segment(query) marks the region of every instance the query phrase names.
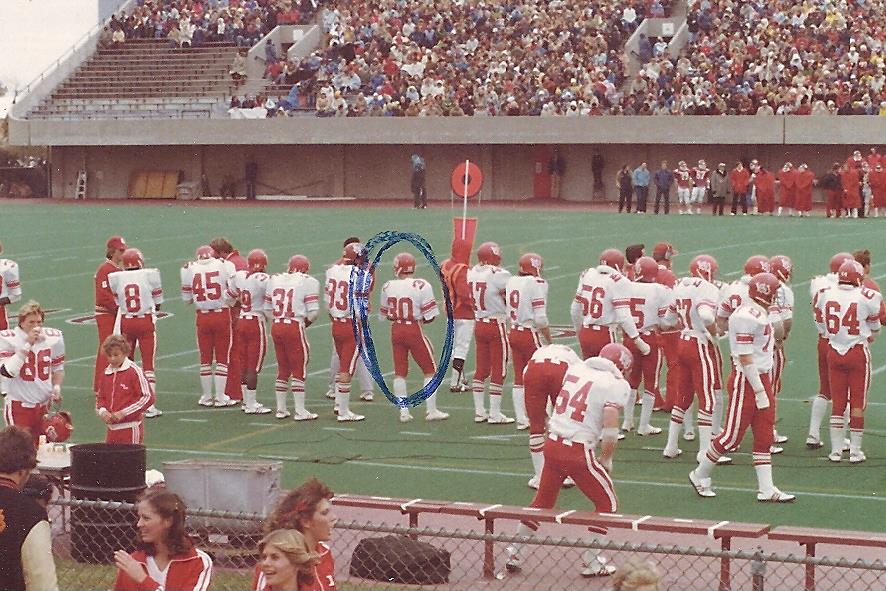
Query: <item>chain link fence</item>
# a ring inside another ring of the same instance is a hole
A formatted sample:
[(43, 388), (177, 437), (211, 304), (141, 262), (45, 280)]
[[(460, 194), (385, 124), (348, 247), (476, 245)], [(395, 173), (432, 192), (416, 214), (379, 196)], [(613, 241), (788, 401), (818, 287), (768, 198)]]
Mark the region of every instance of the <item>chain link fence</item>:
[[(700, 590), (851, 590), (886, 589), (886, 564), (876, 561), (818, 558), (753, 551), (724, 551), (719, 549), (618, 541), (615, 531), (608, 542), (591, 542), (576, 538), (525, 538), (449, 528), (415, 528), (362, 521), (337, 522), (331, 546), (336, 562), (336, 589), (347, 590), (408, 589), (418, 585), (428, 589), (528, 591), (542, 589), (554, 591), (610, 589), (608, 578), (585, 578), (580, 574), (584, 556), (602, 554), (616, 567), (633, 560), (650, 561), (662, 575), (658, 589)], [(127, 503), (57, 499), (50, 507), (57, 572), (61, 591), (112, 590), (116, 574), (112, 554), (117, 549), (131, 550), (135, 535), (135, 506)], [(208, 552), (214, 560), (213, 590), (249, 590), (258, 560), (258, 543), (261, 538), (261, 516), (217, 511), (188, 510), (188, 528), (198, 547)], [(506, 568), (506, 547), (515, 542), (522, 544), (520, 572)]]

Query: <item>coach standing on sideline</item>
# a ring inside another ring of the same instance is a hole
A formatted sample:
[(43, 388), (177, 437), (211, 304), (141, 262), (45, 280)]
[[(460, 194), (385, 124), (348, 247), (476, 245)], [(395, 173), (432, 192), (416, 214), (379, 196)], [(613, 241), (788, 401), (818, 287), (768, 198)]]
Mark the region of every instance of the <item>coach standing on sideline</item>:
[(414, 209), (425, 209), (427, 204), (426, 189), (426, 164), (424, 159), (419, 155), (415, 153), (411, 155), (411, 189), (414, 199)]
[[(231, 308), (231, 354), (228, 361), (228, 371), (225, 389), (225, 394), (231, 399), (241, 401), (243, 400), (242, 376), (241, 372), (239, 350), (239, 340), (236, 329), (237, 322), (239, 318), (240, 306), (239, 300), (235, 300)], [(230, 262), (234, 265), (235, 271), (248, 271), (248, 265), (246, 260), (232, 245), (225, 237), (217, 237), (211, 241), (210, 245), (217, 255), (217, 257)]]
[(650, 174), (646, 162), (642, 162), (632, 173), (632, 182), (636, 195), (636, 213), (646, 213), (646, 204), (650, 181)]
[(0, 583), (5, 591), (57, 591), (58, 586), (52, 552), (51, 530), (45, 510), (34, 500), (23, 495), (21, 491), (31, 472), (37, 466), (36, 451), (29, 432), (16, 427), (8, 427), (0, 432), (0, 518)]
[(662, 161), (660, 169), (656, 171), (653, 177), (654, 183), (656, 187), (656, 192), (654, 210), (655, 215), (659, 214), (660, 206), (663, 201), (664, 211), (665, 215), (669, 214), (669, 206), (670, 190), (674, 180), (674, 176), (668, 167), (668, 161)]
[(110, 288), (108, 281), (108, 274), (121, 270), (120, 265), (123, 253), (127, 246), (122, 236), (111, 236), (106, 243), (106, 260), (98, 268), (94, 276), (95, 298), (94, 316), (98, 333), (98, 346), (95, 365), (93, 387), (93, 391), (97, 393), (102, 375), (108, 363), (102, 347), (105, 339), (112, 334), (116, 318), (118, 306), (115, 297)]

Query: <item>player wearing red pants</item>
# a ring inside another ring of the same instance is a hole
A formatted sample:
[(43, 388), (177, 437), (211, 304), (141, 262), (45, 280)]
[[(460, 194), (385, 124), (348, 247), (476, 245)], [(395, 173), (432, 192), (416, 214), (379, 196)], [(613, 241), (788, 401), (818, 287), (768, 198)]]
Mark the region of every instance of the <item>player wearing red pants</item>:
[[(231, 307), (231, 349), (232, 353), (229, 357), (227, 369), (227, 378), (224, 393), (234, 400), (241, 401), (244, 397), (240, 361), (240, 356), (236, 353), (240, 350), (238, 332), (236, 328), (240, 316), (239, 301), (235, 300)], [(215, 256), (234, 265), (235, 271), (246, 271), (248, 267), (247, 260), (231, 244), (225, 237), (218, 237), (209, 242)], [(246, 406), (244, 402), (244, 411)]]
[[(649, 257), (640, 257), (633, 266), (635, 280), (629, 284), (630, 311), (640, 338), (649, 345), (650, 351), (646, 356), (641, 353), (633, 341), (626, 340), (625, 344), (632, 354), (635, 361), (627, 378), (633, 392), (625, 409), (622, 430), (631, 431), (634, 427), (633, 409), (638, 397), (642, 400), (638, 431), (638, 435), (645, 436), (661, 433), (661, 429), (650, 424), (654, 403), (659, 390), (658, 379), (663, 359), (658, 332), (661, 326), (669, 327), (665, 322), (665, 318), (672, 301), (672, 290), (656, 282), (659, 272), (659, 267), (655, 260)], [(639, 389), (642, 381), (643, 389)]]
[(866, 458), (861, 448), (864, 425), (864, 414), (870, 382), (870, 354), (869, 345), (879, 332), (882, 297), (879, 293), (862, 286), (864, 271), (862, 266), (854, 260), (844, 261), (838, 271), (838, 285), (822, 290), (816, 301), (817, 318), (823, 319), (820, 326), (828, 342), (827, 361), (830, 388), (833, 404), (830, 423), (831, 445), (830, 462), (842, 461), (844, 410), (849, 404), (850, 450), (849, 463), (862, 463)]
[[(152, 268), (144, 268), (144, 257), (138, 249), (129, 248), (124, 251), (121, 260), (123, 270), (108, 274), (108, 284), (115, 298), (118, 309), (117, 318), (114, 329), (115, 334), (121, 334), (127, 338), (131, 349), (130, 358), (134, 359), (136, 345), (139, 350), (142, 369), (152, 389), (156, 392), (155, 361), (157, 343), (155, 312), (159, 310), (164, 300), (159, 270)], [(159, 416), (163, 413), (152, 404), (145, 414), (146, 419)]]
[(581, 358), (569, 347), (561, 344), (549, 344), (536, 349), (528, 361), (523, 372), (523, 384), (525, 388), (525, 400), (529, 426), (529, 450), (535, 474), (528, 484), (530, 488), (538, 489), (544, 462), (543, 452), (545, 441), (545, 434), (548, 417), (547, 410), (548, 403), (554, 404), (563, 384), (563, 379), (569, 366), (581, 362)]
[(690, 264), (691, 276), (679, 280), (673, 291), (673, 303), (665, 320), (672, 324), (676, 315), (683, 327), (680, 338), (677, 372), (678, 398), (672, 410), (668, 433), (668, 442), (662, 454), (668, 458), (675, 458), (683, 452), (676, 446), (679, 434), (687, 410), (697, 395), (698, 403), (699, 457), (710, 443), (716, 372), (716, 330), (715, 313), (719, 292), (713, 283), (718, 267), (715, 259), (709, 255), (697, 255)]
[(272, 411), (257, 401), (257, 389), (258, 375), (262, 368), (267, 346), (265, 304), (266, 290), (269, 278), (265, 272), (268, 262), (266, 253), (260, 249), (255, 249), (249, 252), (247, 259), (247, 270), (240, 270), (235, 273), (230, 283), (231, 295), (239, 304), (236, 310), (239, 317), (233, 329), (237, 336), (232, 345), (232, 358), (238, 358), (241, 370), (245, 401), (243, 411), (247, 414), (267, 414)]
[(543, 258), (535, 253), (526, 253), (519, 258), (519, 275), (509, 279), (506, 285), (506, 295), (511, 326), (508, 336), (513, 360), (514, 380), (512, 395), (518, 430), (530, 428), (525, 405), (523, 377), (524, 368), (535, 350), (542, 345), (542, 337), (547, 345), (552, 341), (546, 312), (548, 284), (541, 276), (543, 265)]
[(103, 374), (96, 397), (96, 413), (107, 425), (106, 444), (142, 444), (144, 439), (143, 415), (154, 402), (155, 395), (142, 370), (128, 357), (132, 349), (123, 335), (110, 335), (103, 344), (103, 350), (109, 361), (108, 365)]
[[(501, 251), (499, 245), (493, 242), (484, 242), (477, 250), (478, 264), (469, 269), (467, 279), (472, 291), (475, 321), (476, 364), (472, 385), (475, 410), (474, 422), (493, 424), (511, 424), (515, 420), (502, 413), (501, 404), (503, 385), (508, 363), (509, 349), (505, 320), (507, 313), (505, 294), (507, 283), (511, 276), (510, 272), (501, 267)], [(489, 412), (485, 406), (485, 382), (489, 378)]]
[[(567, 477), (571, 477), (582, 492), (594, 505), (595, 511), (613, 513), (617, 511), (618, 503), (610, 473), (617, 443), (619, 414), (627, 402), (631, 389), (624, 377), (632, 365), (632, 355), (624, 346), (613, 343), (605, 346), (599, 356), (570, 366), (555, 402), (549, 425), (549, 434), (544, 447), (544, 462), (539, 489), (529, 507), (550, 509), (555, 506), (561, 486)], [(584, 567), (581, 574), (588, 577), (610, 575), (615, 569), (590, 549), (583, 557)], [(520, 543), (507, 547), (508, 561), (506, 567), (511, 571), (519, 571), (522, 561)], [(537, 523), (525, 522), (518, 527), (517, 536), (529, 536), (537, 527)], [(590, 528), (593, 533), (606, 535), (605, 528)], [(599, 457), (594, 451), (600, 441)]]
[(829, 262), (829, 274), (814, 277), (810, 283), (810, 292), (814, 322), (818, 332), (817, 349), (817, 357), (819, 376), (819, 388), (818, 395), (813, 399), (808, 434), (806, 441), (806, 447), (810, 449), (817, 449), (823, 447), (820, 435), (821, 425), (826, 414), (828, 405), (831, 401), (830, 384), (828, 372), (827, 355), (829, 347), (824, 328), (824, 319), (820, 315), (816, 303), (819, 296), (825, 289), (837, 285), (837, 272), (844, 261), (854, 259), (849, 252), (841, 252), (832, 256)]
[(573, 325), (577, 331), (583, 358), (588, 358), (598, 355), (604, 345), (614, 342), (616, 328), (620, 326), (624, 332), (626, 338), (633, 340), (641, 354), (649, 354), (650, 346), (639, 338), (639, 333), (631, 317), (628, 291), (630, 282), (622, 273), (625, 263), (624, 255), (616, 249), (610, 248), (601, 253), (598, 266), (587, 270), (581, 275), (570, 311)]
[(281, 420), (288, 417), (286, 398), (291, 385), (294, 401), (294, 421), (314, 420), (319, 416), (305, 409), (305, 387), (306, 369), (310, 356), (310, 349), (305, 330), (317, 318), (319, 311), (319, 282), (309, 275), (310, 262), (304, 255), (296, 254), (289, 259), (286, 273), (272, 275), (268, 281), (264, 301), (266, 310), (272, 321), (271, 335), (274, 345), (278, 367), (275, 385), (276, 404), (277, 408), (276, 417)]
[[(779, 287), (773, 304), (769, 311), (769, 317), (774, 329), (775, 344), (772, 377), (773, 394), (777, 398), (782, 389), (782, 378), (786, 362), (785, 342), (789, 338), (792, 327), (794, 300), (794, 293), (788, 282), (791, 278), (793, 265), (791, 259), (784, 255), (776, 255), (769, 260), (770, 271), (779, 280)], [(774, 444), (787, 443), (788, 437), (775, 431), (774, 436)], [(772, 449), (773, 453), (777, 452), (777, 448)]]
[[(422, 325), (432, 322), (440, 313), (430, 284), (422, 279), (413, 278), (416, 266), (415, 257), (409, 253), (400, 253), (394, 259), (394, 272), (396, 279), (388, 281), (383, 285), (380, 296), (379, 318), (392, 322), (391, 338), (394, 367), (393, 393), (400, 401), (405, 401), (407, 394), (407, 379), (410, 354), (423, 372), (425, 385), (430, 382), (436, 372), (432, 345), (423, 334)], [(436, 392), (427, 399), (426, 421), (437, 421), (449, 419), (449, 414), (438, 410)], [(400, 408), (400, 422), (410, 422), (413, 418), (407, 406), (402, 402)]]
[(94, 277), (95, 299), (94, 316), (98, 333), (98, 342), (93, 383), (93, 391), (97, 392), (107, 361), (103, 351), (103, 344), (106, 338), (113, 333), (118, 308), (116, 300), (107, 280), (109, 274), (120, 270), (122, 256), (127, 247), (123, 238), (119, 236), (111, 236), (106, 243), (106, 259), (97, 269)]
[(455, 238), (452, 243), (451, 250), (451, 257), (441, 262), (441, 272), (448, 288), (453, 309), (454, 339), (452, 357), (452, 371), (450, 379), (450, 392), (467, 392), (470, 388), (464, 375), (464, 366), (474, 333), (475, 322), (471, 291), (467, 276), (470, 267), (471, 241)]
[[(235, 267), (231, 262), (218, 259), (214, 255), (214, 251), (209, 245), (203, 245), (196, 250), (196, 260), (185, 264), (180, 271), (181, 283), (181, 297), (186, 304), (193, 304), (196, 309), (196, 332), (200, 363), (200, 376), (202, 395), (197, 404), (208, 407), (224, 407), (236, 405), (237, 401), (230, 398), (225, 392), (227, 377), (227, 367), (231, 351), (231, 309), (230, 282), (235, 272)], [(213, 358), (216, 366), (213, 372)], [(216, 388), (213, 397), (213, 384)]]
[(23, 305), (19, 311), (17, 327), (0, 332), (0, 376), (4, 377), (8, 392), (4, 402), (4, 418), (7, 426), (18, 426), (30, 431), (36, 447), (42, 430), (42, 422), (51, 402), (62, 401), (61, 388), (64, 377), (64, 362), (65, 348), (62, 331), (43, 326), (45, 313), (38, 303), (32, 301)]
[[(666, 385), (666, 397), (663, 401), (660, 395), (656, 397), (654, 410), (663, 410), (670, 413), (677, 397), (676, 373), (675, 368), (678, 357), (680, 326), (668, 329), (662, 328), (659, 335), (659, 343), (667, 366)], [(676, 283), (677, 279), (671, 268), (671, 258), (678, 253), (671, 243), (661, 242), (655, 245), (653, 252), (653, 259), (659, 264), (659, 269), (656, 282), (672, 290)]]
[(754, 276), (748, 284), (748, 301), (735, 310), (729, 319), (728, 328), (733, 369), (729, 378), (730, 400), (723, 431), (707, 446), (696, 469), (689, 473), (689, 480), (700, 497), (716, 497), (711, 485), (711, 473), (723, 454), (738, 447), (748, 427), (753, 430), (753, 461), (758, 483), (757, 500), (761, 502), (793, 502), (795, 495), (783, 493), (773, 483), (770, 449), (772, 445), (775, 410), (775, 401), (769, 374), (772, 369), (774, 338), (767, 311), (775, 299), (779, 284), (775, 276), (769, 273), (761, 273)]

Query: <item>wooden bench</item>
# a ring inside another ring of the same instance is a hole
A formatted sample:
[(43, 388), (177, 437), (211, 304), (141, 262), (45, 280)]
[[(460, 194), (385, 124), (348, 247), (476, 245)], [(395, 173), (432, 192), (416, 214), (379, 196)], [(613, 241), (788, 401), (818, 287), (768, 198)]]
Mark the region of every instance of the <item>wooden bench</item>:
[[(844, 546), (857, 546), (879, 548), (886, 548), (886, 535), (867, 532), (861, 532), (807, 528), (788, 526), (780, 526), (771, 530), (768, 534), (768, 539), (795, 542), (805, 547), (806, 557), (814, 557), (816, 544), (830, 544)], [(804, 591), (815, 591), (815, 564), (806, 563)]]
[(393, 498), (381, 496), (366, 496), (344, 494), (333, 497), (332, 502), (335, 506), (396, 511), (408, 516), (410, 529), (418, 527), (420, 513), (438, 513), (441, 507), (451, 503), (447, 501), (436, 501), (420, 499)]

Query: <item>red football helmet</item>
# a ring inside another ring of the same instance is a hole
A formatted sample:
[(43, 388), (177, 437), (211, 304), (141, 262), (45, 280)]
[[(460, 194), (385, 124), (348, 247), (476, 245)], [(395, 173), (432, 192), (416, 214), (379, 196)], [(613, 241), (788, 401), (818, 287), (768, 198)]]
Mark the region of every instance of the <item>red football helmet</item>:
[(365, 249), (364, 245), (358, 242), (354, 242), (344, 246), (343, 259), (348, 263), (354, 264), (360, 259)]
[(543, 268), (543, 259), (539, 254), (530, 252), (524, 254), (520, 257), (518, 262), (519, 268), (519, 272), (526, 275), (530, 275), (538, 277), (540, 276)]
[(247, 262), (248, 267), (251, 272), (263, 272), (266, 270), (268, 263), (268, 259), (264, 250), (260, 249), (253, 249), (248, 253)]
[(748, 289), (749, 297), (760, 305), (768, 308), (774, 301), (780, 284), (776, 276), (768, 272), (763, 272), (757, 274), (752, 277), (748, 284)]
[(831, 273), (838, 273), (841, 266), (846, 260), (855, 260), (851, 253), (845, 252), (839, 252), (831, 257), (829, 264), (829, 268)]
[(41, 431), (45, 436), (48, 442), (57, 443), (67, 441), (70, 437), (73, 430), (72, 418), (69, 412), (65, 411), (59, 411), (45, 415), (42, 420)]
[(416, 259), (411, 253), (403, 252), (395, 256), (393, 266), (395, 275), (408, 274), (414, 273), (416, 268)]
[(838, 270), (838, 283), (856, 286), (861, 286), (864, 278), (864, 270), (860, 263), (854, 260), (850, 259), (842, 263)]
[(498, 244), (494, 242), (484, 242), (479, 247), (477, 251), (477, 255), (479, 263), (497, 266), (501, 265), (501, 250)]
[(657, 279), (659, 283), (669, 288), (673, 288), (677, 282), (677, 278), (675, 274), (669, 269), (660, 269)]
[(744, 273), (752, 277), (760, 273), (766, 272), (770, 272), (769, 263), (769, 258), (763, 255), (755, 255), (748, 258), (744, 266)]
[(123, 252), (121, 261), (123, 269), (140, 269), (144, 268), (144, 259), (140, 250), (136, 248), (128, 248)]
[(690, 272), (692, 276), (702, 278), (708, 281), (712, 281), (716, 275), (718, 270), (718, 266), (716, 260), (711, 255), (701, 254), (703, 255), (698, 255), (690, 262)]
[(308, 274), (310, 267), (310, 260), (305, 256), (300, 254), (296, 254), (289, 259), (288, 266), (288, 273), (301, 273)]
[(214, 258), (216, 253), (212, 247), (208, 245), (202, 245), (196, 249), (196, 260), (205, 260), (209, 259)]
[(659, 273), (658, 263), (652, 257), (642, 256), (634, 263), (634, 275), (636, 281), (647, 282), (655, 282)]
[(599, 263), (617, 270), (617, 271), (621, 272), (625, 265), (625, 257), (618, 249), (610, 248), (603, 251), (600, 256)]
[(792, 261), (787, 255), (775, 255), (769, 260), (770, 272), (773, 274), (782, 282), (787, 282), (790, 280), (792, 273)]
[(609, 343), (602, 348), (600, 352), (599, 357), (612, 361), (624, 376), (628, 374), (633, 363), (633, 354), (624, 346), (617, 343)]

